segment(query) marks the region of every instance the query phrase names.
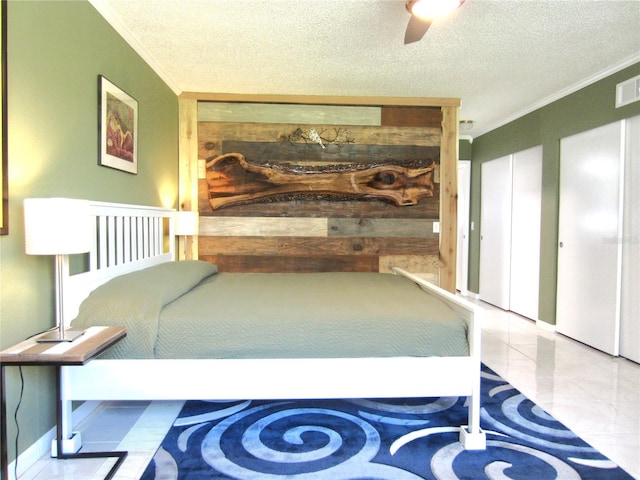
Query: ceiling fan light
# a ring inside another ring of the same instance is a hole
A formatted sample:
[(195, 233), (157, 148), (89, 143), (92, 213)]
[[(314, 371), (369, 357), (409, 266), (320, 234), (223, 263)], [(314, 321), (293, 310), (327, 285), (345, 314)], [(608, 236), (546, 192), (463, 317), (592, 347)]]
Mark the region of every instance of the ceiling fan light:
[(407, 6), (411, 14), (422, 19), (433, 19), (445, 16), (460, 6), (464, 0), (415, 0), (407, 2)]

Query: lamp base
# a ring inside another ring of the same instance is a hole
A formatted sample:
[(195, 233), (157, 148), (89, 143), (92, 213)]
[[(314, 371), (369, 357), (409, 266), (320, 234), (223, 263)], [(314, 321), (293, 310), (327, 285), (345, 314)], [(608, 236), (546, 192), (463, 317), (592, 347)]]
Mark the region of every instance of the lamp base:
[(59, 330), (57, 329), (40, 336), (37, 340), (38, 343), (46, 343), (67, 342), (71, 342), (85, 333), (84, 330)]

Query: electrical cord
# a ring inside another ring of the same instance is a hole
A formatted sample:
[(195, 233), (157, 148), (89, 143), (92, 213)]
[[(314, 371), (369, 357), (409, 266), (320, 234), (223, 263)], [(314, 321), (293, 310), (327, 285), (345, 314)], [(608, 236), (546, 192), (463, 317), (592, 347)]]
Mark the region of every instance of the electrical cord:
[[(18, 365), (18, 368), (20, 380), (20, 388), (18, 400), (15, 409), (13, 417), (16, 428), (16, 433), (14, 446), (15, 450), (14, 473), (14, 478), (17, 480), (18, 478), (19, 446), (20, 428), (18, 416), (21, 405), (23, 400), (25, 387), (24, 376), (22, 365)], [(26, 338), (25, 341), (36, 336), (56, 329), (58, 327), (52, 327), (50, 329), (37, 333)]]
[[(18, 417), (19, 410), (23, 399), (25, 385), (23, 372), (22, 365), (19, 365), (18, 367), (20, 379), (20, 391), (18, 401), (14, 413), (14, 422), (16, 426), (15, 449), (14, 476), (16, 480), (18, 479), (18, 468), (19, 446), (20, 427)], [(53, 327), (49, 329), (38, 333), (37, 333), (26, 338), (25, 340), (27, 340), (43, 333), (48, 332), (57, 328), (58, 327)]]
[(16, 426), (15, 449), (14, 475), (15, 479), (18, 480), (18, 455), (20, 428), (18, 420), (18, 413), (23, 399), (24, 387), (24, 379), (23, 372), (21, 364), (19, 367), (20, 383), (21, 381), (20, 392), (18, 402), (15, 409), (14, 416), (14, 421)]
[[(20, 381), (20, 389), (18, 401), (13, 415), (16, 428), (15, 445), (14, 443), (15, 451), (14, 474), (15, 479), (18, 480), (18, 467), (19, 445), (20, 427), (18, 417), (20, 407), (23, 400), (25, 386), (23, 370), (21, 365), (18, 366)], [(57, 329), (57, 327), (53, 327), (49, 329), (38, 333), (37, 333), (26, 338), (25, 340), (27, 340), (41, 334)]]

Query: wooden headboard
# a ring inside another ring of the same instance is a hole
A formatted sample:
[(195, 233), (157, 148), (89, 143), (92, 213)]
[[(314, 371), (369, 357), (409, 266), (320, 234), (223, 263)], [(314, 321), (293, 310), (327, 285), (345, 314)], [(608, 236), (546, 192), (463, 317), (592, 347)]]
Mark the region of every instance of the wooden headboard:
[[(458, 99), (335, 97), (203, 94), (183, 93), (180, 98), (180, 208), (200, 212), (200, 236), (189, 241), (195, 257), (217, 264), (221, 271), (250, 272), (374, 271), (389, 272), (392, 265), (417, 273), (427, 274), (429, 280), (450, 291), (455, 291), (457, 212)], [(357, 197), (351, 190), (362, 194), (364, 184), (358, 176), (373, 177), (377, 168), (384, 171), (380, 188)], [(416, 175), (429, 170), (433, 164), (433, 170), (422, 177), (424, 188), (411, 199), (404, 179), (410, 179), (414, 188)], [(400, 199), (381, 198), (395, 187)], [(314, 182), (322, 177), (319, 194), (313, 196)], [(336, 181), (327, 180), (331, 169)]]
[(119, 275), (175, 259), (174, 220), (174, 209), (134, 205), (99, 202), (92, 202), (90, 204), (90, 213), (95, 220), (92, 224), (94, 236), (90, 252), (85, 256), (79, 256), (78, 261), (65, 256), (62, 275), (63, 301), (63, 319), (66, 326), (77, 314), (80, 304), (94, 288)]

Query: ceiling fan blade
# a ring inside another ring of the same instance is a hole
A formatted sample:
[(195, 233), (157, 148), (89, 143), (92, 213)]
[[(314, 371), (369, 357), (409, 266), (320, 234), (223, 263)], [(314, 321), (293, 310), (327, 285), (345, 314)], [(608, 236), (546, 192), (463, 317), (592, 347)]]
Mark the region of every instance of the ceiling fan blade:
[(431, 24), (431, 20), (422, 20), (415, 16), (416, 15), (411, 15), (405, 34), (404, 45), (421, 40), (429, 28)]

